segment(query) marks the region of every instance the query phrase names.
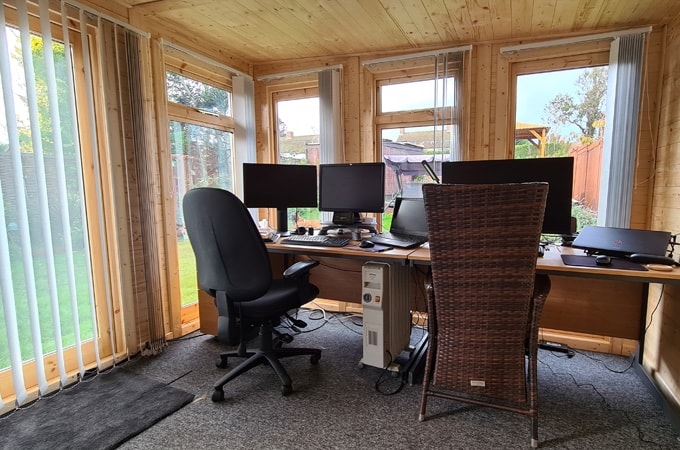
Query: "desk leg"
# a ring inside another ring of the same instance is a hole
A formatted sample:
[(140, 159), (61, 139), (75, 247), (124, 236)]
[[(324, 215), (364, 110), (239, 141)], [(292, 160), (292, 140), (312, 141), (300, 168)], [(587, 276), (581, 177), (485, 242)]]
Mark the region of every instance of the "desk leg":
[(409, 385), (414, 385), (419, 384), (420, 378), (424, 372), (425, 357), (426, 357), (428, 346), (428, 339), (429, 335), (425, 333), (422, 338), (418, 341), (410, 354), (407, 362), (400, 366), (400, 371), (403, 378)]
[(649, 283), (644, 283), (643, 286), (641, 307), (640, 320), (640, 327), (638, 348), (636, 358), (639, 365), (643, 365), (644, 350), (646, 330), (647, 323), (646, 325), (647, 318), (646, 318), (648, 302), (649, 288)]

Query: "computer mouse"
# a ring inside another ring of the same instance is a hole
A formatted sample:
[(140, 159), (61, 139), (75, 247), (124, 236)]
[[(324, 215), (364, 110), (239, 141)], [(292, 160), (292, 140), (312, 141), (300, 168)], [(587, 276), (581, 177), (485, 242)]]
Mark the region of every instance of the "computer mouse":
[(364, 240), (358, 245), (362, 248), (370, 248), (374, 247), (375, 244), (369, 240)]
[(612, 261), (610, 256), (606, 255), (598, 255), (595, 259), (595, 264), (601, 266), (605, 266), (610, 265)]

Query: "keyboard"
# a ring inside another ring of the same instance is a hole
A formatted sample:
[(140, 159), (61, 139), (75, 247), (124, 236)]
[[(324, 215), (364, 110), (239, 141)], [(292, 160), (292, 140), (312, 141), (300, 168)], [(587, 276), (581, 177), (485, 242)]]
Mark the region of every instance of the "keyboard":
[(386, 245), (403, 248), (409, 248), (421, 245), (429, 240), (425, 237), (408, 235), (396, 234), (388, 232), (384, 232), (368, 238), (368, 239), (376, 244)]
[(345, 246), (350, 242), (349, 238), (335, 236), (321, 235), (292, 235), (285, 238), (280, 241), (283, 244), (329, 247), (341, 247)]

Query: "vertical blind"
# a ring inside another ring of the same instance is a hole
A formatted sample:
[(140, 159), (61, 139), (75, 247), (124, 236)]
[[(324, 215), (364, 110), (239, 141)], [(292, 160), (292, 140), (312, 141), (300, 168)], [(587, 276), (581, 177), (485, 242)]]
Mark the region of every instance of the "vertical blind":
[[(0, 357), (0, 370), (10, 369), (15, 401), (18, 406), (28, 401), (28, 386), (35, 384), (41, 396), (51, 388), (46, 374), (56, 368), (60, 387), (70, 382), (66, 360), (67, 348), (75, 349), (75, 365), (80, 376), (85, 370), (81, 349), (84, 340), (95, 340), (97, 330), (92, 322), (91, 281), (88, 270), (90, 257), (84, 209), (84, 197), (76, 127), (71, 52), (67, 41), (54, 39), (50, 28), (49, 1), (43, 0), (39, 3), (40, 28), (38, 34), (29, 29), (28, 2), (16, 2), (17, 28), (7, 25), (3, 8), (0, 18), (1, 32), (0, 49), (5, 135), (0, 137), (3, 143), (0, 153), (0, 225), (0, 278), (3, 312), (1, 340), (7, 338), (8, 358)], [(2, 389), (1, 393), (4, 407), (7, 389)]]
[[(19, 406), (82, 378), (88, 369), (101, 370), (137, 352), (158, 353), (165, 345), (166, 314), (162, 300), (164, 282), (161, 271), (158, 198), (158, 161), (148, 78), (142, 75), (150, 73), (148, 37), (62, 1), (56, 15), (50, 0), (34, 2), (5, 2), (0, 11), (0, 70), (3, 112), (0, 122), (0, 296), (3, 306), (0, 318), (0, 411)], [(6, 11), (14, 9), (16, 18), (9, 24)]]
[(600, 210), (604, 213), (598, 214), (598, 224), (603, 226), (628, 227), (630, 223), (635, 166), (642, 79), (642, 70), (644, 50), (644, 33), (620, 36), (614, 39), (611, 44), (608, 80), (606, 116), (602, 165), (603, 169), (600, 187)]

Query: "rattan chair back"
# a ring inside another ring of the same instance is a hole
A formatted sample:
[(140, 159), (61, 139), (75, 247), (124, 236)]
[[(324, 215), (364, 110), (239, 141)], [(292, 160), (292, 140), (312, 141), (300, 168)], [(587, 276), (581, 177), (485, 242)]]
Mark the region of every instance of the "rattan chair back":
[(536, 362), (540, 314), (551, 284), (546, 276), (536, 277), (536, 263), (548, 186), (545, 182), (486, 185), (424, 185), (423, 190), (428, 224), (431, 261), (431, 277), (427, 287), (429, 341), (419, 419), (424, 421), (428, 395), (491, 406), (532, 416), (532, 445), (537, 445), (537, 395)]

